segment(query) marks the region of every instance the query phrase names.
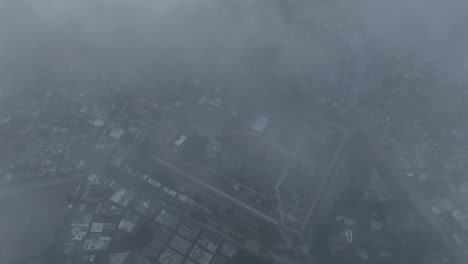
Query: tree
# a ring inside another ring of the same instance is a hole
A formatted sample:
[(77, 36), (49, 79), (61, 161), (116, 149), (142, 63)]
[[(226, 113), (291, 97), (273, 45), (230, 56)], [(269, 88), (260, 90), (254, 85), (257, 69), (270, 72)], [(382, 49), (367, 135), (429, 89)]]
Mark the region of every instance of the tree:
[(142, 249), (148, 245), (153, 240), (155, 236), (152, 229), (150, 225), (146, 223), (144, 223), (141, 228), (137, 231), (134, 237), (133, 238), (135, 246), (136, 244), (137, 249)]

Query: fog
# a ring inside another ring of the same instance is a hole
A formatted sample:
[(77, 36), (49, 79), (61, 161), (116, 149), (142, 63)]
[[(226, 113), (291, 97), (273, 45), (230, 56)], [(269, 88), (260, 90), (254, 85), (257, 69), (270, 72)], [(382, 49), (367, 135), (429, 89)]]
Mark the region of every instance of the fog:
[[(65, 100), (78, 97), (82, 91), (109, 89), (95, 80), (103, 77), (120, 79), (124, 72), (132, 78), (145, 77), (157, 86), (164, 78), (201, 80), (207, 85), (225, 87), (236, 93), (236, 88), (244, 94), (258, 91), (275, 93), (299, 102), (303, 111), (314, 114), (313, 100), (322, 93), (333, 102), (323, 112), (330, 115), (329, 119), (348, 129), (361, 129), (372, 135), (377, 122), (382, 122), (382, 129), (401, 145), (437, 135), (447, 141), (446, 135), (459, 128), (462, 132), (467, 129), (466, 116), (468, 109), (464, 103), (468, 96), (468, 0), (191, 0), (0, 0), (0, 115), (11, 116), (17, 127), (23, 127), (26, 117), (17, 101), (24, 97), (43, 96), (49, 90), (59, 91)], [(417, 153), (418, 158), (433, 161), (438, 150), (445, 155), (458, 155), (463, 150), (439, 143), (433, 152)], [(407, 128), (414, 124), (422, 133), (408, 132)], [(7, 137), (16, 132), (14, 126), (2, 140), (8, 144)], [(110, 87), (119, 90), (118, 84)]]
[(293, 1), (216, 1), (212, 0), (178, 1), (73, 1), (69, 0), (23, 1), (1, 1), (1, 41), (2, 67), (10, 67), (10, 63), (25, 63), (42, 54), (67, 57), (67, 63), (73, 64), (69, 57), (85, 58), (93, 61), (112, 60), (123, 63), (133, 62), (154, 63), (160, 62), (159, 67), (171, 67), (171, 63), (180, 62), (186, 70), (211, 74), (220, 72), (234, 76), (243, 70), (298, 73), (300, 69), (306, 69), (305, 75), (328, 75), (330, 80), (338, 80), (343, 74), (367, 67), (378, 56), (417, 58), (428, 63), (440, 64), (445, 76), (452, 74), (461, 77), (466, 71), (466, 22), (467, 3), (461, 0), (439, 1), (422, 0), (410, 1)]

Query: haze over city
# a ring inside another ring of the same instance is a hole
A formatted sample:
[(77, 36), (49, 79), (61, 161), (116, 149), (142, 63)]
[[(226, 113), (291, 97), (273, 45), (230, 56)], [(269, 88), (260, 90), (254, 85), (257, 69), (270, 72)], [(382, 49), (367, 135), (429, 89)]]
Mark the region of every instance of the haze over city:
[(287, 1), (279, 0), (227, 1), (109, 0), (1, 0), (0, 9), (0, 264), (88, 264), (243, 264), (256, 263), (297, 264), (388, 263), (455, 264), (468, 263), (467, 141), (468, 53), (468, 1), (457, 0), (439, 1), (427, 0)]

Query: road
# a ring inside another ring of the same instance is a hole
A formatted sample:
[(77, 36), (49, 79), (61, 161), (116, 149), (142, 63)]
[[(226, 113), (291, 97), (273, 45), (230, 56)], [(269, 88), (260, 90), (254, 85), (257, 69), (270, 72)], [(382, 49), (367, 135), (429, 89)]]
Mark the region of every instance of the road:
[[(284, 169), (282, 175), (275, 185), (274, 190), (275, 188), (275, 194), (276, 198), (278, 201), (278, 210), (280, 214), (280, 221), (281, 225), (283, 225), (285, 221), (284, 221), (286, 213), (284, 211), (282, 198), (280, 190), (280, 186), (281, 186), (284, 180), (288, 174), (290, 164), (290, 160), (287, 165)], [(290, 221), (291, 226), (293, 227), (295, 231), (298, 231), (296, 227), (292, 221)], [(287, 239), (284, 240), (287, 241)]]
[(202, 187), (210, 191), (214, 194), (222, 198), (247, 211), (251, 213), (255, 216), (259, 218), (267, 221), (272, 224), (277, 225), (280, 223), (277, 220), (254, 208), (242, 202), (237, 199), (214, 187), (206, 183), (187, 173), (167, 162), (158, 158), (155, 159), (163, 165), (175, 171), (181, 175), (189, 179), (197, 184)]

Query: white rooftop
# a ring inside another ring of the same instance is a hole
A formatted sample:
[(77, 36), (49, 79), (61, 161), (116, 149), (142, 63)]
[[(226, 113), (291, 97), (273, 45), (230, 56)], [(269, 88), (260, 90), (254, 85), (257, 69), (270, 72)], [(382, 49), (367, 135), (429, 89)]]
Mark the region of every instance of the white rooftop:
[(97, 127), (100, 128), (104, 126), (104, 122), (102, 121), (103, 120), (97, 119), (93, 121), (92, 124)]
[(265, 129), (268, 123), (268, 119), (263, 116), (260, 116), (255, 122), (253, 126), (252, 127), (253, 130), (260, 133)]
[(92, 223), (91, 228), (91, 230), (90, 231), (95, 233), (99, 233), (103, 231), (104, 227), (104, 223)]
[(128, 257), (130, 253), (128, 252), (124, 252), (122, 253), (116, 253), (111, 255), (109, 259), (108, 264), (123, 264)]
[(110, 133), (109, 136), (116, 139), (121, 139), (119, 138), (123, 135), (124, 131), (123, 129), (115, 128), (113, 128)]
[(123, 231), (130, 233), (132, 233), (135, 228), (135, 223), (130, 221), (122, 220), (119, 224), (118, 228)]
[(188, 136), (182, 135), (179, 139), (175, 141), (175, 144), (178, 146), (182, 145), (188, 138), (186, 137)]

